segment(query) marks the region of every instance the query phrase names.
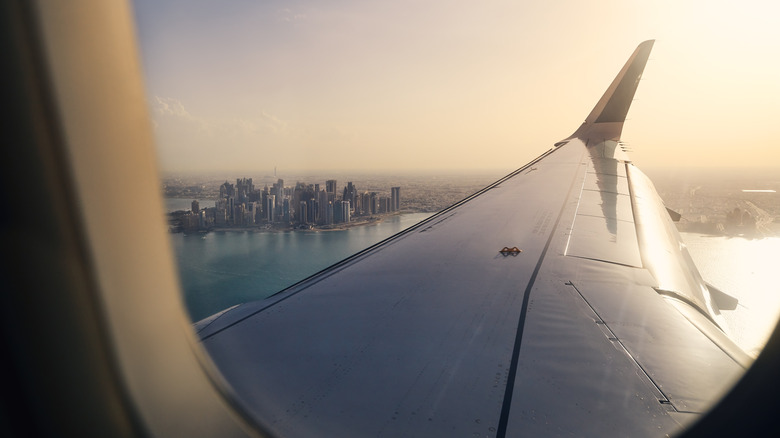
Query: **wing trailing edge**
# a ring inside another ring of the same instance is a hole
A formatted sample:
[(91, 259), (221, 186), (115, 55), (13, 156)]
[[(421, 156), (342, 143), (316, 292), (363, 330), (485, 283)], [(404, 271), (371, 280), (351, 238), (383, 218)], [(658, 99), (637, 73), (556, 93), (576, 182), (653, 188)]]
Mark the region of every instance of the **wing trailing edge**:
[(590, 139), (602, 141), (609, 140), (619, 141), (624, 122), (654, 43), (654, 40), (647, 40), (638, 46), (581, 126), (569, 139), (578, 138), (586, 142)]

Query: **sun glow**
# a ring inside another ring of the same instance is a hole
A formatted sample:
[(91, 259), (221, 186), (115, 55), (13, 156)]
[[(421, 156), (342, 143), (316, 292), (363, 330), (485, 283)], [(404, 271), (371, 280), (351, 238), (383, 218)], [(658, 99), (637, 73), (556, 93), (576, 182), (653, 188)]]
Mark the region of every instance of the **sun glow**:
[(389, 4), (343, 2), (329, 9), (298, 3), (265, 2), (249, 5), (215, 3), (198, 8), (140, 0), (135, 2), (141, 47), (163, 170), (246, 170), (259, 168), (372, 170), (423, 169), (514, 169), (572, 132), (586, 116), (628, 54), (644, 39), (657, 40), (623, 135), (633, 145), (633, 158), (638, 165), (765, 166), (780, 163), (774, 142), (780, 132), (774, 116), (780, 112), (780, 59), (767, 54), (780, 53), (780, 35), (774, 23), (780, 6), (770, 2), (615, 2), (579, 3), (560, 0), (541, 4), (524, 2)]

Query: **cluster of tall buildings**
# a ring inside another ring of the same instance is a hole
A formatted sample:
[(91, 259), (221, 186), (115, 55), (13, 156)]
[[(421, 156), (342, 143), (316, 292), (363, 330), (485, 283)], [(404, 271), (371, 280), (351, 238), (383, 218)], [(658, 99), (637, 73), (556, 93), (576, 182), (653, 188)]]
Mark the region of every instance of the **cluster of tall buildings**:
[(340, 193), (337, 189), (337, 180), (327, 180), (324, 189), (318, 184), (310, 184), (299, 182), (293, 187), (284, 187), (284, 181), (280, 179), (270, 187), (264, 186), (262, 190), (255, 188), (252, 178), (240, 178), (233, 184), (226, 182), (220, 186), (219, 198), (215, 202), (214, 207), (202, 208), (197, 200), (192, 201), (191, 211), (182, 217), (182, 226), (185, 231), (190, 231), (214, 227), (251, 226), (274, 224), (282, 226), (309, 225), (323, 226), (350, 222), (355, 217), (389, 213), (400, 211), (400, 187), (392, 187), (390, 196), (382, 196), (375, 192), (360, 192), (352, 182), (348, 182)]

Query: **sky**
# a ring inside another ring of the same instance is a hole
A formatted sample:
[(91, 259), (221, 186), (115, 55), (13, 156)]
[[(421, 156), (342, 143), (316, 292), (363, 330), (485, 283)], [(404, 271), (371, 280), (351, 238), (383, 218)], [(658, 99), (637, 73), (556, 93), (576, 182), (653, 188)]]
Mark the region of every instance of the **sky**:
[(274, 167), (289, 171), (355, 171), (372, 172), (517, 169), (578, 128), (640, 41), (656, 40), (622, 135), (633, 151), (632, 160), (641, 167), (780, 167), (780, 32), (776, 25), (780, 3), (769, 1), (638, 1), (624, 0), (480, 1), (275, 1), (135, 0), (134, 5), (140, 53), (162, 172), (221, 171), (273, 172)]

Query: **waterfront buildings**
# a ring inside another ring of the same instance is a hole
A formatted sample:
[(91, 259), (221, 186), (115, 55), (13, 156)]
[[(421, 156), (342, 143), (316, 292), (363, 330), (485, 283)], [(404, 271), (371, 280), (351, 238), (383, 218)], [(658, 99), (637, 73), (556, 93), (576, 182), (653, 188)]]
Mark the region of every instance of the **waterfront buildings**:
[(328, 226), (349, 223), (357, 218), (369, 218), (373, 215), (390, 213), (400, 211), (400, 187), (392, 187), (390, 196), (382, 196), (378, 193), (365, 191), (361, 193), (353, 182), (347, 182), (340, 194), (337, 188), (337, 181), (332, 179), (325, 182), (323, 191), (322, 185), (297, 182), (294, 187), (285, 187), (281, 178), (269, 188), (266, 184), (261, 190), (255, 187), (252, 178), (238, 178), (235, 184), (225, 181), (219, 188), (219, 197), (214, 202), (214, 207), (201, 208), (198, 199), (192, 202), (190, 211), (180, 212), (177, 217), (183, 230), (189, 232), (217, 227), (253, 227), (257, 226), (296, 227)]
[(392, 211), (400, 211), (400, 187), (392, 187), (391, 190), (391, 207)]

